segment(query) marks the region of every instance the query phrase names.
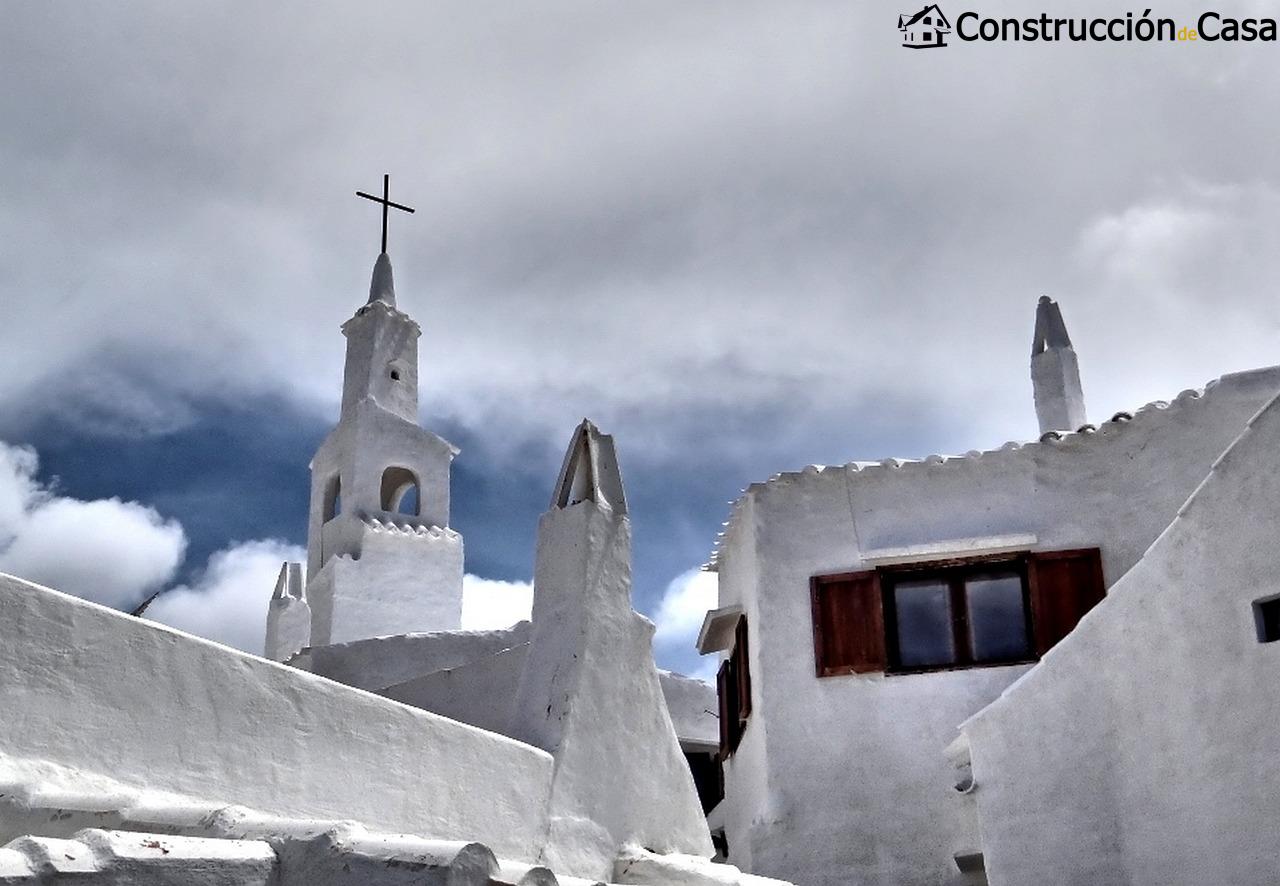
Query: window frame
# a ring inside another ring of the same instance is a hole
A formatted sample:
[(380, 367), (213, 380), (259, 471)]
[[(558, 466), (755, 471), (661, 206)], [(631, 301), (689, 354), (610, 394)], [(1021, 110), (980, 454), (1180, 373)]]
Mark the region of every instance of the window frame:
[[(877, 567), (882, 599), (886, 661), (885, 675), (924, 673), (1029, 664), (1038, 661), (1033, 621), (1029, 558), (1025, 553), (977, 556)], [(1017, 573), (1020, 580), (1024, 630), (1027, 656), (985, 660), (974, 660), (969, 629), (966, 580), (972, 575), (1001, 569)], [(948, 584), (953, 644), (955, 660), (947, 663), (924, 665), (902, 665), (900, 657), (895, 589), (897, 581), (914, 581), (939, 580)]]

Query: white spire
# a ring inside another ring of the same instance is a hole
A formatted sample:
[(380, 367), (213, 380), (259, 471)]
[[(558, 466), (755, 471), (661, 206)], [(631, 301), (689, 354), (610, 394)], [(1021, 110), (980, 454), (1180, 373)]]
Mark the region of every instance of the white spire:
[(381, 253), (377, 258), (372, 275), (368, 303), (372, 304), (376, 301), (382, 301), (394, 308), (396, 303), (395, 297), (392, 266), (389, 257), (386, 253)]

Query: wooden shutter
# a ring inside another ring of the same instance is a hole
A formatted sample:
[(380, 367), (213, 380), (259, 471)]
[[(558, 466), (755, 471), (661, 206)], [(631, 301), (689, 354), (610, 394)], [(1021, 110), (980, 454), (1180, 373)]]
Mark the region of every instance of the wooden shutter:
[(751, 687), (748, 660), (747, 620), (742, 616), (735, 625), (735, 643), (729, 658), (723, 662), (717, 675), (717, 691), (719, 704), (720, 736), (720, 758), (725, 759), (735, 751), (740, 741), (751, 710)]
[(743, 616), (738, 621), (735, 631), (735, 645), (732, 657), (735, 663), (736, 675), (736, 688), (738, 699), (738, 714), (739, 722), (744, 725), (751, 712), (752, 701), (751, 696), (751, 684), (749, 667), (747, 618)]
[(732, 752), (733, 734), (737, 724), (737, 713), (734, 709), (733, 700), (735, 693), (731, 678), (731, 662), (727, 660), (722, 663), (717, 675), (717, 688), (719, 708), (720, 755), (723, 760)]
[(884, 629), (883, 601), (879, 579), (875, 571), (842, 575), (814, 577), (811, 582), (816, 672), (819, 677), (842, 674), (884, 671), (887, 663)]
[(1036, 553), (1030, 556), (1028, 574), (1034, 639), (1037, 653), (1043, 655), (1074, 628), (1084, 614), (1104, 598), (1105, 588), (1099, 548)]

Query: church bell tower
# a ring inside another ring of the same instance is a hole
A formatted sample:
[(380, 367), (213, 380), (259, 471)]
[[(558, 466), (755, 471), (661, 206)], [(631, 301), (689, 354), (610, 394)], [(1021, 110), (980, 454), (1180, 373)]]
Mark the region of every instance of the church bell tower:
[(341, 415), (338, 423), (313, 457), (308, 539), (307, 599), (312, 611), (311, 646), (403, 633), (459, 629), (461, 616), (463, 550), (462, 537), (450, 528), (450, 466), (458, 449), (418, 424), (418, 324), (397, 308), (390, 259), (384, 252), (375, 263), (368, 302), (341, 328), (347, 340)]
[(282, 661), (304, 646), (320, 646), (388, 635), (460, 629), (463, 565), (463, 538), (450, 527), (450, 467), (458, 449), (418, 424), (418, 324), (397, 307), (391, 261), (385, 250), (386, 206), (408, 209), (387, 201), (384, 181), (383, 251), (375, 263), (367, 302), (341, 327), (347, 342), (340, 418), (312, 459), (305, 588), (292, 587), (290, 594), (310, 607), (310, 637), (301, 638), (270, 623), (279, 606), (269, 614), (267, 656)]

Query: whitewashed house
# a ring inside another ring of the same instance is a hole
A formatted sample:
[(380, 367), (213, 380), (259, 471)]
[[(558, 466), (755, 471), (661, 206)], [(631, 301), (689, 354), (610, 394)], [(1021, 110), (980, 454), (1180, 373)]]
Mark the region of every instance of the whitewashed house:
[(928, 884), (1124, 884), (1274, 883), (1280, 868), (1280, 780), (1277, 775), (1280, 645), (1265, 645), (1278, 631), (1280, 509), (1272, 454), (1280, 448), (1280, 406), (1249, 422), (1280, 389), (1280, 367), (1228, 375), (1197, 391), (1089, 426), (1086, 421), (1076, 359), (1056, 304), (1040, 300), (1031, 366), (1042, 439), (962, 456), (809, 468), (751, 485), (736, 503), (708, 567), (719, 573), (719, 606), (705, 620), (698, 648), (722, 657), (719, 681), (725, 797), (710, 817), (725, 839), (729, 861), (760, 874), (781, 873), (810, 886), (924, 886)]

